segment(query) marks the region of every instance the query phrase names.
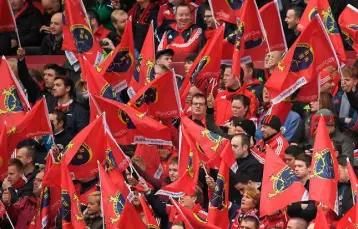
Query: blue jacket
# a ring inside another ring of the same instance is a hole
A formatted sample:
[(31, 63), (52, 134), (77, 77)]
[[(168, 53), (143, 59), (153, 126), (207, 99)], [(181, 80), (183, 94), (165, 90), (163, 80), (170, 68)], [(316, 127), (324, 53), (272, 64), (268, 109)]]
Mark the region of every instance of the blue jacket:
[[(295, 111), (290, 111), (286, 119), (284, 124), (281, 128), (281, 132), (285, 139), (289, 142), (291, 142), (296, 132), (300, 125), (302, 125), (302, 121), (298, 113), (294, 112)], [(260, 118), (256, 131), (256, 135), (255, 136), (256, 140), (261, 140), (262, 138), (261, 125), (262, 119), (266, 114)]]
[[(351, 120), (349, 123), (345, 123), (345, 118), (339, 118), (339, 120), (345, 129), (347, 129), (351, 131), (358, 131), (358, 115), (357, 111), (350, 107), (348, 117), (346, 118), (351, 118)], [(342, 99), (344, 92), (341, 88), (337, 93), (336, 95), (333, 99), (333, 105), (335, 110), (339, 117), (339, 115)], [(355, 94), (357, 96), (358, 96), (358, 92), (356, 89)]]

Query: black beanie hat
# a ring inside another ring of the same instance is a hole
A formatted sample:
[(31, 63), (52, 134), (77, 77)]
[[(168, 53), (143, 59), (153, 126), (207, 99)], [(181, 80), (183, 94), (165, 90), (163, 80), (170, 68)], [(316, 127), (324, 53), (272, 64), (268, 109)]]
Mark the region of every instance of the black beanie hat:
[(267, 115), (263, 118), (262, 123), (262, 125), (265, 125), (270, 127), (274, 129), (278, 132), (280, 132), (281, 124), (280, 120), (277, 116), (273, 115)]

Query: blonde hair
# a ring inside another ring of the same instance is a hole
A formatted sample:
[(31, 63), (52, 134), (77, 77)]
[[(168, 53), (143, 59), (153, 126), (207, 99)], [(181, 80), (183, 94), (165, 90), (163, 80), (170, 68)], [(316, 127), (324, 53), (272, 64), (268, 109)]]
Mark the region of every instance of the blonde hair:
[(257, 208), (258, 208), (260, 200), (260, 191), (257, 189), (249, 186), (244, 189), (244, 193), (249, 196), (253, 199), (253, 203), (256, 209)]
[(100, 191), (96, 191), (91, 193), (87, 196), (87, 198), (92, 197), (94, 197), (96, 201), (100, 206), (101, 202), (101, 193)]

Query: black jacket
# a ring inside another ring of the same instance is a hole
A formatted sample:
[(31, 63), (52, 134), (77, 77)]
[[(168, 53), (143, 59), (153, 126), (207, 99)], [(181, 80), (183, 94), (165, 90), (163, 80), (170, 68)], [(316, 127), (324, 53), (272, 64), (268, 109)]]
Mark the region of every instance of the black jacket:
[(21, 187), (17, 189), (13, 188), (14, 187), (9, 187), (8, 189), (11, 195), (11, 204), (13, 204), (19, 201), (19, 199), (20, 199), (27, 196), (32, 196), (33, 194), (33, 184), (32, 184), (28, 182)]
[(84, 128), (89, 124), (89, 112), (84, 109), (81, 105), (74, 101), (70, 106), (68, 110), (64, 112), (66, 115), (66, 125), (65, 129), (69, 136), (72, 138)]
[(351, 185), (350, 183), (338, 183), (338, 190), (339, 208), (339, 216), (340, 218), (344, 216), (352, 207), (353, 205), (353, 201)]
[[(291, 218), (296, 217), (302, 218), (309, 222), (315, 218), (317, 213), (317, 209), (314, 201), (300, 201), (302, 202), (297, 202), (292, 204), (288, 206), (287, 211), (287, 213)], [(306, 190), (309, 191), (309, 180), (308, 180), (305, 185)], [(308, 206), (306, 209), (302, 209), (301, 206), (301, 204), (308, 204)]]
[(43, 22), (42, 15), (40, 11), (31, 3), (28, 3), (28, 8), (17, 17), (16, 22), (22, 47), (34, 46), (38, 46), (41, 44), (41, 40), (40, 27), (42, 26)]
[(16, 35), (14, 32), (3, 32), (1, 33), (0, 34), (0, 55), (10, 55), (14, 54), (15, 50), (11, 48), (11, 40), (17, 40)]
[(59, 133), (55, 134), (54, 135), (54, 139), (56, 146), (60, 149), (58, 150), (63, 151), (68, 144), (71, 140), (72, 139), (70, 135), (70, 133), (69, 135), (65, 129)]
[(65, 52), (62, 50), (61, 49), (63, 41), (63, 38), (60, 38), (62, 39), (56, 41), (54, 36), (50, 34), (48, 35), (47, 35), (43, 38), (41, 46), (41, 53), (44, 55), (65, 55)]
[(47, 90), (46, 89), (42, 91), (38, 85), (31, 77), (28, 70), (25, 59), (22, 61), (18, 61), (18, 70), (19, 78), (21, 82), (25, 88), (28, 96), (28, 99), (31, 104), (35, 104), (37, 100), (41, 99), (44, 95), (45, 96), (46, 101), (49, 111), (51, 111), (50, 107), (51, 108), (52, 108), (56, 106), (57, 102), (56, 98)]
[(358, 93), (356, 92), (351, 91), (351, 92), (346, 93), (347, 96), (350, 104), (353, 109), (357, 112), (358, 112)]

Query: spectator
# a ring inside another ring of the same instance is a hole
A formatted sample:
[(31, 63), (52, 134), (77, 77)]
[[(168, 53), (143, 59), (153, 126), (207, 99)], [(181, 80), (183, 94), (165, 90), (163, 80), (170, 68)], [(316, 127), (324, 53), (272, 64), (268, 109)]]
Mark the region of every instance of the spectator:
[(169, 68), (162, 64), (155, 64), (154, 69), (155, 78), (157, 78), (166, 73), (171, 70)]
[(192, 18), (193, 16), (190, 9), (189, 5), (181, 3), (177, 7), (175, 16), (176, 22), (170, 24), (170, 28), (165, 32), (159, 45), (158, 50), (166, 49), (170, 48), (173, 49), (176, 54), (181, 53), (195, 53), (199, 52), (200, 42), (202, 34), (202, 29), (192, 23)]
[(300, 7), (299, 7), (293, 6), (295, 7), (290, 7), (287, 11), (285, 22), (287, 23), (288, 29), (293, 31), (295, 33), (290, 34), (290, 36), (286, 36), (286, 40), (288, 48), (290, 48), (293, 44), (300, 34), (300, 33), (297, 29), (298, 24), (300, 19), (302, 15), (304, 10)]
[(298, 146), (294, 145), (291, 145), (287, 147), (284, 153), (284, 160), (287, 165), (294, 171), (295, 169), (295, 157), (297, 157), (302, 151)]
[[(32, 1), (26, 0), (27, 1), (21, 0), (10, 0), (11, 7), (15, 16), (16, 23), (22, 47), (37, 46), (41, 44), (40, 28), (42, 25), (43, 21), (41, 13), (32, 3)], [(13, 39), (17, 44), (17, 39)]]
[(132, 21), (133, 33), (134, 37), (135, 49), (140, 53), (150, 24), (153, 20), (154, 24), (154, 28), (156, 28), (156, 23), (159, 7), (159, 5), (155, 2), (151, 0), (137, 0), (137, 2), (128, 13), (128, 15), (132, 17)]
[[(291, 218), (297, 217), (301, 218), (309, 222), (316, 217), (317, 209), (314, 201), (309, 201), (305, 200), (303, 201), (294, 203), (288, 206), (287, 213)], [(305, 187), (308, 193), (309, 189), (309, 185), (310, 171), (312, 157), (303, 153), (298, 155), (295, 159), (295, 174), (299, 180)], [(287, 224), (290, 225), (290, 222)]]
[(339, 215), (340, 219), (342, 217), (352, 208), (353, 204), (352, 187), (351, 189), (350, 177), (348, 172), (347, 161), (347, 156), (341, 155), (337, 157), (338, 163), (339, 178), (338, 189), (339, 210)]
[(287, 229), (307, 229), (308, 225), (308, 224), (305, 220), (301, 218), (298, 218), (294, 217), (296, 218), (291, 218), (288, 222)]
[(262, 98), (263, 86), (261, 82), (257, 79), (255, 79), (253, 78), (254, 68), (254, 64), (251, 62), (245, 64), (241, 64), (241, 69), (242, 69), (240, 78), (241, 78), (243, 84), (242, 87), (246, 88), (250, 91), (255, 94), (257, 99), (260, 103), (261, 104), (263, 103)]
[[(93, 34), (96, 38), (97, 40), (101, 40), (107, 37), (111, 32), (111, 30), (106, 29), (100, 22), (98, 14), (94, 11), (93, 10), (89, 10), (88, 12), (87, 10), (87, 15), (90, 22), (90, 24)], [(114, 32), (114, 27), (113, 30)]]
[(11, 158), (8, 162), (8, 175), (4, 180), (2, 184), (2, 200), (5, 205), (13, 204), (17, 202), (20, 199), (27, 196), (31, 196), (33, 193), (32, 194), (33, 188), (33, 184), (28, 183), (26, 178), (24, 175), (24, 166), (20, 160), (19, 159)]
[(243, 218), (241, 223), (241, 227), (239, 228), (250, 229), (259, 229), (259, 221), (257, 217), (253, 216), (247, 216)]
[(190, 54), (185, 58), (184, 67), (185, 71), (185, 75), (187, 75), (189, 73), (190, 69), (192, 66), (192, 65), (194, 62), (197, 56), (197, 54), (195, 53), (191, 54)]
[(47, 33), (47, 34), (51, 33), (50, 25), (52, 16), (57, 13), (61, 13), (62, 11), (62, 6), (60, 0), (42, 0), (41, 2), (44, 10), (43, 15), (43, 24), (40, 29), (40, 32)]
[(33, 184), (36, 176), (39, 172), (38, 169), (35, 168), (36, 154), (37, 153), (34, 147), (28, 146), (26, 146), (19, 149), (16, 154), (16, 158), (20, 160), (23, 164), (24, 168), (24, 175), (26, 178), (28, 183)]
[(280, 131), (281, 125), (280, 119), (274, 115), (267, 115), (262, 119), (261, 126), (261, 130), (263, 139), (258, 142), (255, 146), (251, 148), (251, 151), (254, 156), (260, 163), (264, 163), (265, 159), (267, 145), (269, 145), (272, 150), (278, 155), (279, 155), (282, 160), (284, 160), (284, 151), (289, 145), (286, 139), (285, 139)]
[(101, 207), (101, 192), (100, 194), (99, 190), (88, 195), (87, 200), (87, 208), (84, 212), (84, 220), (86, 224), (86, 227), (90, 229), (102, 229), (103, 227), (103, 221)]
[(44, 172), (39, 172), (36, 176), (34, 180), (33, 187), (33, 195), (25, 197), (21, 199), (16, 203), (10, 205), (6, 207), (6, 209), (12, 222), (13, 222), (16, 229), (27, 229), (32, 221), (37, 211), (40, 206), (39, 205), (41, 201), (42, 181), (43, 180)]
[(60, 152), (62, 152), (71, 140), (71, 136), (69, 135), (65, 129), (66, 125), (66, 117), (65, 113), (60, 110), (56, 110), (49, 114), (49, 118), (52, 126), (54, 138), (55, 143)]
[(47, 35), (43, 38), (41, 46), (41, 51), (43, 55), (63, 55), (66, 53), (60, 48), (62, 48), (63, 38), (63, 21), (62, 17), (63, 17), (62, 13), (56, 13), (52, 16), (51, 20), (50, 29), (50, 34)]
[(264, 63), (264, 67), (266, 71), (265, 72), (265, 82), (276, 68), (281, 58), (283, 53), (279, 51), (273, 51), (268, 53), (267, 53), (265, 57)]
[(56, 109), (63, 111), (66, 115), (66, 128), (65, 126), (66, 131), (72, 138), (84, 128), (88, 125), (89, 121), (89, 113), (79, 104), (73, 100), (74, 86), (72, 79), (68, 77), (64, 76), (56, 76), (54, 80), (54, 85), (52, 91), (54, 96), (57, 100), (57, 104)]
[(323, 92), (332, 93), (333, 88), (337, 85), (335, 85), (334, 77), (337, 73), (337, 69), (336, 71), (332, 66), (330, 66), (319, 73), (320, 79), (320, 90), (321, 94)]
[(113, 42), (114, 46), (116, 46), (120, 44), (125, 28), (126, 24), (128, 20), (128, 15), (125, 11), (121, 10), (114, 10), (111, 16), (111, 21), (115, 29), (114, 31), (110, 31), (112, 32), (106, 37), (108, 38)]
[(196, 93), (198, 94), (193, 95), (191, 102), (191, 115), (190, 117), (194, 122), (203, 127), (206, 127), (205, 115), (206, 113), (206, 99), (204, 95), (200, 93)]
[(93, 5), (92, 10), (96, 12), (99, 17), (99, 21), (104, 27), (105, 28), (109, 30), (114, 30), (114, 28), (112, 24), (111, 23), (111, 14), (113, 11), (113, 7), (110, 0), (95, 0), (95, 4)]

